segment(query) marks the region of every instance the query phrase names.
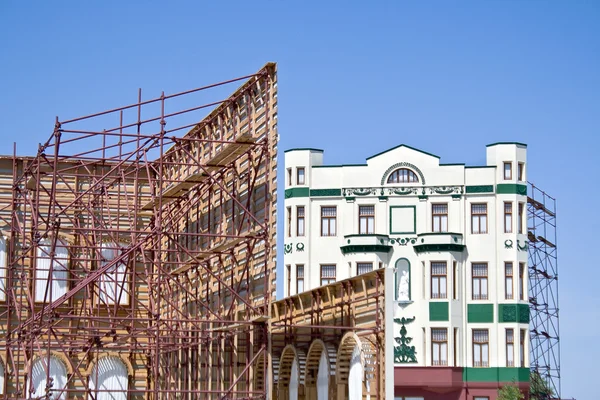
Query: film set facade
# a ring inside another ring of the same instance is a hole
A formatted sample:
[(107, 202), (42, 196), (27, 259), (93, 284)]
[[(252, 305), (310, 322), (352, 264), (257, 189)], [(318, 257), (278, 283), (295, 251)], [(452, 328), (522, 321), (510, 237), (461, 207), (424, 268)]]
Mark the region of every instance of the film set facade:
[[(540, 344), (540, 329), (530, 333), (530, 304), (540, 283), (537, 268), (542, 262), (529, 258), (541, 246), (552, 251), (556, 245), (540, 235), (538, 240), (528, 223), (532, 212), (548, 212), (533, 196), (538, 189), (527, 184), (527, 146), (519, 143), (498, 143), (487, 146), (487, 162), (485, 166), (471, 167), (460, 164), (441, 164), (437, 156), (403, 145), (368, 158), (365, 165), (326, 165), (320, 149), (293, 149), (285, 151), (284, 297), (373, 271), (390, 270), (389, 304), (385, 311), (386, 358), (393, 367), (386, 370), (386, 378), (393, 382), (393, 399), (496, 399), (498, 387), (515, 382), (525, 392), (529, 391), (530, 366), (541, 364), (544, 378), (550, 380), (549, 363), (532, 351), (532, 346), (549, 348), (549, 343)], [(551, 329), (542, 328), (547, 340)], [(546, 301), (544, 314), (550, 309)]]

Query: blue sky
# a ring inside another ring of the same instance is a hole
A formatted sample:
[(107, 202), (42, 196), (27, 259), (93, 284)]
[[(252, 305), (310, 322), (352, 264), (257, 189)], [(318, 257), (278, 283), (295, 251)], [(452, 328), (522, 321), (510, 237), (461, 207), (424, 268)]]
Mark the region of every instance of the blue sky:
[(599, 219), (591, 199), (600, 197), (600, 187), (597, 183), (600, 112), (600, 1), (432, 1), (428, 2), (272, 1), (187, 2), (117, 1), (89, 2), (0, 2), (0, 108), (2, 115), (0, 154), (12, 154), (12, 141), (18, 141), (19, 154), (34, 154), (38, 143), (49, 138), (56, 114), (65, 119), (135, 102), (139, 86), (149, 97), (187, 89), (253, 72), (267, 61), (279, 62), (279, 117), (280, 149), (295, 147), (317, 147), (325, 149), (326, 163), (361, 163), (366, 157), (402, 143), (439, 155), (444, 163), (484, 164), (486, 144), (497, 141), (516, 141), (529, 143), (529, 178), (558, 199), (563, 395), (584, 399), (597, 398), (596, 370), (600, 352), (597, 342), (600, 323), (597, 259), (591, 253)]

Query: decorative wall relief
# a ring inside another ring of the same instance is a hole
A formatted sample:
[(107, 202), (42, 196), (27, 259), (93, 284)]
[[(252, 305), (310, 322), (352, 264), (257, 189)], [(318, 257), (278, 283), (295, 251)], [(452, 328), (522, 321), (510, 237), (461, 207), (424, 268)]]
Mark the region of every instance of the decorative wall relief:
[[(294, 243), (287, 243), (289, 244), (284, 244), (284, 255), (293, 253), (294, 249)], [(304, 243), (296, 243), (295, 248), (297, 252), (303, 252), (305, 247)]]
[(410, 318), (401, 317), (403, 318), (395, 318), (394, 322), (402, 325), (400, 331), (400, 337), (395, 337), (395, 341), (400, 345), (394, 347), (394, 363), (417, 363), (415, 346), (408, 346), (412, 341), (411, 337), (406, 336), (407, 332), (405, 325), (409, 324), (415, 321), (416, 317)]
[(390, 238), (389, 243), (392, 244), (396, 244), (401, 246), (405, 246), (409, 244), (414, 244), (418, 241), (416, 237), (410, 238), (412, 237), (406, 237), (404, 238)]

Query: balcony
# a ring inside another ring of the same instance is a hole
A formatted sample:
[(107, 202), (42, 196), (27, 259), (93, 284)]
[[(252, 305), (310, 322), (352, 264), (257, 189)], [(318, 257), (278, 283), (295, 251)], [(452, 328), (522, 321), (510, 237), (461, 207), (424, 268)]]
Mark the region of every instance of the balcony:
[(389, 236), (381, 234), (354, 234), (344, 236), (344, 241), (340, 248), (343, 254), (371, 252), (379, 252), (388, 253), (393, 248), (389, 243)]
[(414, 246), (415, 253), (432, 252), (444, 252), (448, 251), (455, 252), (462, 252), (465, 248), (463, 235), (461, 233), (447, 232), (436, 232), (432, 233), (423, 233), (417, 235), (417, 242)]

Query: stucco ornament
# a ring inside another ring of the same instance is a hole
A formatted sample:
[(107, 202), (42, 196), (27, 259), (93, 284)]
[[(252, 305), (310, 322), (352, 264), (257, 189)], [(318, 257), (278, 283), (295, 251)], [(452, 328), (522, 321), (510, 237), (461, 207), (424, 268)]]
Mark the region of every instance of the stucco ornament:
[(409, 286), (410, 284), (408, 271), (404, 270), (403, 270), (399, 281), (398, 294), (398, 301), (408, 301), (410, 300), (409, 295)]
[(401, 318), (395, 318), (394, 322), (402, 325), (400, 331), (400, 337), (395, 337), (395, 341), (400, 345), (394, 347), (394, 363), (417, 363), (415, 346), (408, 346), (412, 342), (412, 338), (406, 336), (407, 332), (405, 325), (413, 322), (417, 318), (407, 318), (403, 317)]

